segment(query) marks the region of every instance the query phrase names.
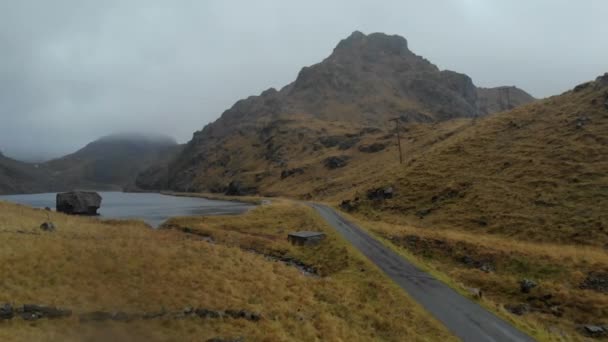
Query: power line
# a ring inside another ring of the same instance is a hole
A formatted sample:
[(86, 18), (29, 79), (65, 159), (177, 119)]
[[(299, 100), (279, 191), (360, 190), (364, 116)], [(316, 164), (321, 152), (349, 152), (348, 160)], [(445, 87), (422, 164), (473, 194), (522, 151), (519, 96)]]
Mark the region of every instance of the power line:
[(400, 128), (399, 123), (400, 119), (399, 118), (396, 118), (388, 120), (390, 121), (394, 121), (396, 126), (396, 131), (397, 141), (399, 153), (399, 160), (400, 164), (403, 164), (402, 150), (401, 146), (400, 137)]

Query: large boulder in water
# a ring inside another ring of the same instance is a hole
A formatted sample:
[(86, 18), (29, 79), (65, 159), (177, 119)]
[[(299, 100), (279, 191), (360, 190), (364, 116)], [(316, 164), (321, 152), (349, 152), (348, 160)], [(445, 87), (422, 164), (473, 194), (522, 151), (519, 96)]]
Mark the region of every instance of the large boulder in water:
[(102, 198), (99, 194), (95, 192), (73, 191), (74, 192), (59, 193), (56, 197), (56, 211), (74, 215), (98, 215), (97, 211), (101, 205)]

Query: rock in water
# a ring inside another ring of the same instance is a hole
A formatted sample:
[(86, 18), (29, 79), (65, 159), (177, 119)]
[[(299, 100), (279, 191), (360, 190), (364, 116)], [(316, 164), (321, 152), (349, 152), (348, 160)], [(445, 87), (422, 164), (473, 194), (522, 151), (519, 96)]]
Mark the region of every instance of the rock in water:
[(102, 198), (99, 194), (95, 192), (73, 191), (74, 192), (58, 193), (56, 199), (56, 211), (74, 215), (98, 215), (97, 211), (101, 205)]

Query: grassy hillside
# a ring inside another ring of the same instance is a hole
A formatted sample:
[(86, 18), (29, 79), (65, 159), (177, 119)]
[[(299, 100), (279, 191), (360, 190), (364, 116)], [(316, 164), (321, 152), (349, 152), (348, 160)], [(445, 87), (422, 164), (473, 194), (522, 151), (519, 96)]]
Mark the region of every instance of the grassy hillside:
[(0, 153), (0, 194), (19, 193), (28, 193), (41, 191), (46, 185), (41, 181), (47, 174), (33, 164), (25, 163), (6, 157)]
[[(518, 239), (547, 242), (591, 244), (601, 246), (608, 246), (608, 175), (608, 109), (605, 102), (608, 98), (608, 76), (602, 76), (596, 81), (577, 88), (565, 94), (482, 119), (427, 150), (409, 158), (403, 167), (391, 169), (359, 189), (360, 204), (359, 211), (391, 222), (412, 224), (435, 229), (447, 228), (503, 235)], [(374, 186), (394, 186), (395, 196), (384, 201), (367, 200), (364, 187), (370, 188)]]
[[(0, 303), (11, 302), (15, 308), (27, 303), (50, 305), (73, 310), (72, 317), (29, 321), (18, 318), (1, 322), (0, 340), (121, 341), (177, 341), (243, 337), (248, 341), (302, 341), (327, 340), (368, 341), (373, 340), (400, 341), (455, 340), (446, 331), (364, 258), (349, 247), (308, 208), (286, 203), (260, 207), (243, 216), (175, 219), (163, 229), (153, 230), (136, 221), (107, 221), (49, 213), (57, 228), (55, 232), (43, 232), (38, 227), (45, 219), (48, 212), (0, 202), (0, 241), (4, 247), (0, 251)], [(288, 231), (302, 229), (322, 230), (328, 234), (327, 239), (318, 247), (293, 247), (284, 240)], [(243, 310), (260, 315), (259, 321), (240, 318), (201, 318), (186, 307), (216, 310)], [(79, 315), (95, 311), (124, 313), (114, 319), (94, 322), (79, 322)], [(291, 262), (277, 261), (278, 257), (289, 258), (314, 268), (316, 275), (304, 274)]]
[[(437, 230), (407, 225), (392, 224), (351, 217), (356, 222), (370, 231), (387, 244), (406, 256), (415, 260), (437, 276), (469, 295), (471, 287), (482, 292), (482, 298), (474, 299), (517, 325), (535, 333), (540, 340), (568, 341), (588, 341), (588, 334), (582, 325), (600, 325), (608, 323), (608, 289), (603, 285), (608, 279), (608, 255), (602, 247), (582, 247), (576, 244), (534, 243), (515, 240), (508, 237), (445, 229)], [(525, 279), (536, 284), (527, 292), (521, 291), (521, 284)]]

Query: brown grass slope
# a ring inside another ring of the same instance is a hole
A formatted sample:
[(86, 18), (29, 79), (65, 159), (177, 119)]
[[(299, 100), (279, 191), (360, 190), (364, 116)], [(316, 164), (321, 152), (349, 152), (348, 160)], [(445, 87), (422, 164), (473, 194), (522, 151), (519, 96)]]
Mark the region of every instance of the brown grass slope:
[[(203, 341), (216, 337), (228, 339), (240, 336), (249, 341), (403, 341), (453, 340), (449, 333), (363, 257), (346, 244), (309, 208), (286, 203), (260, 207), (242, 216), (174, 219), (169, 229), (154, 230), (137, 221), (107, 221), (49, 213), (57, 228), (54, 233), (42, 232), (37, 226), (48, 218), (46, 211), (0, 202), (0, 299), (0, 303), (8, 302), (18, 306), (29, 303), (52, 305), (73, 310), (73, 316), (66, 319), (27, 321), (17, 318), (0, 322), (0, 341)], [(258, 322), (229, 318), (205, 319), (192, 315), (178, 317), (174, 314), (187, 307), (204, 308), (212, 310), (243, 309), (261, 314)], [(132, 314), (164, 311), (172, 313), (157, 318), (80, 323), (77, 315), (98, 310)], [(327, 233), (327, 239), (317, 247), (293, 247), (285, 239), (287, 231), (303, 229), (321, 230)], [(295, 257), (319, 269), (321, 277), (305, 276), (297, 268), (270, 259), (259, 253)], [(201, 232), (214, 241), (200, 237)]]
[[(313, 148), (317, 159), (326, 155), (326, 148), (333, 148), (319, 140), (340, 136), (340, 146), (356, 146), (356, 137), (363, 129), (372, 127), (382, 129), (390, 127), (389, 119), (397, 117), (403, 122), (434, 122), (457, 118), (483, 116), (492, 111), (515, 106), (532, 101), (532, 97), (519, 90), (508, 88), (506, 93), (502, 91), (478, 90), (468, 76), (448, 70), (443, 70), (410, 51), (406, 40), (402, 37), (376, 33), (367, 35), (355, 31), (351, 36), (341, 41), (328, 58), (317, 64), (302, 69), (295, 81), (279, 90), (270, 89), (259, 95), (239, 101), (216, 121), (195, 134), (184, 150), (169, 168), (169, 188), (178, 191), (222, 191), (232, 181), (246, 182), (249, 187), (257, 187), (263, 190), (264, 186), (251, 175), (279, 168), (286, 169), (310, 153), (304, 150)], [(148, 180), (149, 188), (155, 188), (155, 180)]]
[[(594, 82), (582, 85), (567, 93), (480, 120), (441, 143), (413, 157), (403, 166), (375, 178), (375, 185), (394, 185), (397, 195), (392, 199), (378, 202), (363, 200), (360, 210), (371, 215), (381, 212), (383, 220), (413, 224), (437, 229), (450, 228), (503, 235), (525, 240), (608, 245), (608, 118), (608, 76), (604, 75)], [(359, 189), (362, 199), (364, 189)]]

